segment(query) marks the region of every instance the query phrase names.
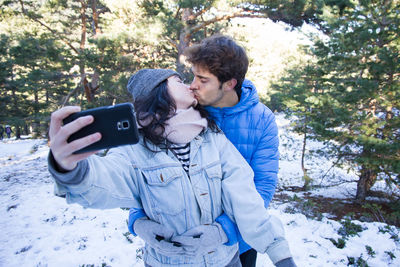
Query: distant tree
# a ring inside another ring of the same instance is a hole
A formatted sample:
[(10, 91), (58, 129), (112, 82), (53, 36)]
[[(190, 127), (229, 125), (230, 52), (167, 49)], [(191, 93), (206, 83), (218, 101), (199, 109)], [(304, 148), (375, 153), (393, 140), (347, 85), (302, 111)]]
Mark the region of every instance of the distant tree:
[(13, 58), (10, 53), (10, 36), (1, 33), (0, 38), (0, 120), (1, 122), (14, 125), (15, 123), (20, 124), (20, 120), (18, 120), (24, 116), (24, 99), (23, 95), (18, 92), (17, 87), (17, 82), (15, 79), (14, 71), (14, 67), (15, 63)]
[[(308, 121), (308, 127), (313, 137), (325, 142), (328, 146), (330, 153), (359, 172), (356, 197), (357, 201), (363, 201), (376, 181), (382, 178), (389, 185), (399, 186), (400, 160), (400, 85), (399, 81), (400, 73), (400, 40), (399, 36), (400, 28), (400, 2), (387, 0), (387, 1), (362, 0), (353, 2), (354, 6), (348, 6), (338, 11), (339, 18), (326, 25), (330, 33), (329, 38), (316, 40), (311, 51), (317, 60), (313, 72), (315, 76), (309, 76), (319, 85), (313, 93), (313, 86), (307, 83), (307, 79), (301, 79), (299, 84), (293, 83), (294, 88), (288, 92), (300, 90), (299, 95), (289, 94), (286, 97), (287, 104), (300, 98), (312, 100), (299, 102), (312, 109)], [(299, 105), (295, 106), (286, 105), (286, 108), (294, 112), (300, 111)], [(306, 77), (310, 72), (304, 69), (302, 75)], [(298, 117), (299, 124), (303, 117)], [(290, 80), (300, 75), (296, 74)], [(285, 90), (280, 93), (285, 94)]]
[(318, 14), (322, 13), (322, 8), (325, 6), (323, 1), (312, 0), (292, 1), (228, 1), (230, 2), (215, 0), (211, 1), (199, 0), (169, 0), (165, 1), (155, 0), (142, 0), (139, 5), (145, 10), (145, 14), (153, 20), (161, 22), (164, 30), (161, 34), (160, 39), (164, 40), (165, 46), (169, 48), (172, 57), (176, 58), (176, 67), (178, 71), (184, 72), (183, 57), (182, 57), (184, 49), (193, 43), (212, 34), (217, 32), (227, 24), (233, 18), (242, 17), (269, 18), (275, 21), (283, 21), (294, 27), (300, 26), (305, 22), (319, 22)]
[(139, 69), (144, 68), (158, 68), (162, 67), (169, 68), (173, 67), (173, 62), (171, 65), (162, 53), (166, 51), (163, 48), (156, 45), (153, 47), (145, 41), (135, 36), (132, 37), (123, 33), (115, 36), (110, 36), (102, 35), (95, 39), (90, 39), (91, 47), (85, 50), (84, 56), (89, 68), (96, 68), (100, 79), (102, 88), (98, 91), (95, 105), (108, 105), (117, 103), (130, 101), (131, 97), (128, 93), (126, 86), (130, 75)]
[(0, 96), (6, 108), (0, 112), (23, 119), (25, 128), (26, 121), (34, 121), (36, 130), (47, 121), (40, 121), (52, 110), (67, 104), (77, 104), (87, 108), (131, 100), (125, 89), (128, 77), (138, 69), (148, 67), (177, 68), (180, 72), (184, 71), (182, 55), (184, 49), (190, 44), (219, 31), (229, 23), (230, 19), (238, 17), (255, 17), (270, 18), (275, 21), (284, 21), (294, 27), (301, 26), (302, 21), (322, 25), (320, 17), (324, 8), (333, 8), (338, 1), (328, 1), (334, 3), (326, 5), (324, 0), (280, 1), (245, 1), (163, 0), (143, 0), (139, 1), (121, 0), (46, 0), (42, 1), (22, 0), (0, 0), (0, 31), (5, 36), (2, 40), (4, 54), (0, 55), (2, 67), (0, 81), (2, 85)]
[(291, 128), (293, 131), (303, 136), (303, 142), (301, 156), (301, 166), (303, 173), (303, 181), (304, 179), (303, 189), (308, 190), (312, 185), (312, 178), (309, 174), (305, 162), (307, 142), (308, 140), (313, 138), (313, 132), (310, 126), (315, 107), (316, 109), (319, 104), (319, 99), (315, 96), (321, 88), (318, 83), (318, 74), (316, 69), (311, 62), (309, 64), (305, 63), (301, 66), (288, 70), (286, 76), (282, 77), (279, 83), (273, 84), (274, 89), (277, 93), (272, 96), (276, 99), (279, 99), (279, 102), (283, 105), (282, 110), (288, 118), (292, 121)]
[(283, 21), (294, 27), (300, 26), (303, 22), (318, 23), (325, 2), (319, 0), (253, 1), (225, 1), (215, 0), (211, 1), (197, 0), (143, 0), (139, 1), (115, 0), (49, 0), (43, 1), (21, 0), (3, 0), (0, 9), (1, 14), (7, 14), (1, 22), (10, 24), (9, 32), (14, 31), (17, 24), (8, 21), (19, 21), (19, 27), (27, 32), (36, 32), (50, 35), (69, 51), (69, 57), (64, 59), (75, 66), (69, 70), (70, 79), (75, 83), (59, 104), (64, 105), (70, 102), (91, 106), (110, 102), (122, 96), (116, 95), (116, 88), (120, 88), (131, 72), (141, 67), (172, 67), (172, 61), (179, 72), (185, 72), (182, 55), (184, 50), (188, 45), (216, 32), (227, 25), (233, 17), (255, 17), (270, 18), (275, 21)]
[(143, 16), (135, 2), (129, 1), (99, 0), (81, 0), (77, 1), (67, 0), (38, 1), (22, 0), (11, 0), (6, 3), (9, 9), (13, 10), (14, 16), (20, 14), (33, 25), (40, 32), (52, 35), (55, 39), (64, 44), (65, 49), (69, 51), (70, 57), (64, 59), (72, 63), (73, 67), (69, 69), (69, 77), (75, 84), (60, 102), (60, 104), (75, 103), (89, 107), (107, 104), (127, 98), (126, 89), (119, 90), (126, 85), (127, 77), (139, 68), (148, 67), (166, 66), (171, 67), (167, 58), (168, 51), (161, 47), (150, 32), (149, 27), (143, 23)]
[(33, 123), (34, 137), (39, 136), (44, 129), (40, 129), (40, 123), (45, 121), (52, 103), (54, 103), (55, 95), (59, 96), (65, 93), (70, 84), (63, 71), (70, 68), (67, 62), (63, 60), (64, 51), (56, 41), (47, 35), (35, 36), (30, 33), (19, 36), (14, 36), (14, 41), (8, 36), (2, 34), (1, 43), (1, 61), (4, 68), (0, 74), (2, 93), (1, 92), (2, 104), (2, 108), (0, 112), (2, 119), (7, 121), (16, 127), (16, 135), (19, 136), (21, 128), (28, 124)]
[(244, 9), (265, 13), (268, 18), (275, 22), (283, 22), (294, 27), (302, 26), (305, 23), (312, 24), (321, 28), (323, 24), (323, 13), (325, 8), (329, 6), (333, 6), (340, 1), (330, 0), (325, 1), (323, 0), (280, 0), (282, 1), (274, 0), (262, 0), (260, 1), (242, 1)]
[[(87, 70), (87, 64), (83, 55), (88, 43), (88, 36), (95, 38), (101, 33), (99, 18), (101, 14), (108, 11), (106, 7), (98, 0), (90, 0), (68, 1), (63, 0), (43, 1), (17, 0), (6, 1), (6, 5), (13, 10), (15, 14), (21, 14), (41, 32), (52, 35), (53, 38), (63, 43), (69, 49), (71, 57), (67, 59), (74, 62), (78, 67), (80, 79), (77, 86), (67, 96), (75, 95), (80, 89), (84, 90), (87, 102), (92, 102), (96, 92), (99, 88), (99, 77), (96, 68)], [(68, 99), (63, 100), (66, 103)]]

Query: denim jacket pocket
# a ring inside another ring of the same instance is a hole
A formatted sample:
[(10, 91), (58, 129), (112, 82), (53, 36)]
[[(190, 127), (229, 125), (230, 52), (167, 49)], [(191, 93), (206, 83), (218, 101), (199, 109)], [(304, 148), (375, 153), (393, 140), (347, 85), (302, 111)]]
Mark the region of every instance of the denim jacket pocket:
[(211, 179), (217, 179), (221, 180), (222, 178), (222, 173), (221, 166), (219, 162), (215, 162), (213, 163), (208, 165), (204, 167), (204, 169), (206, 173), (208, 178)]
[(166, 168), (158, 168), (152, 169), (142, 170), (143, 173), (148, 186), (147, 185), (147, 190), (150, 203), (151, 207), (155, 212), (159, 214), (172, 215), (176, 215), (180, 213), (185, 209), (183, 175), (181, 167), (170, 167)]
[(221, 213), (222, 211), (222, 205), (221, 201), (222, 195), (222, 172), (220, 163), (219, 161), (210, 164), (204, 167), (205, 176), (207, 177), (206, 182), (207, 180), (209, 191), (210, 189), (210, 196), (211, 206), (210, 206), (213, 216), (214, 221)]

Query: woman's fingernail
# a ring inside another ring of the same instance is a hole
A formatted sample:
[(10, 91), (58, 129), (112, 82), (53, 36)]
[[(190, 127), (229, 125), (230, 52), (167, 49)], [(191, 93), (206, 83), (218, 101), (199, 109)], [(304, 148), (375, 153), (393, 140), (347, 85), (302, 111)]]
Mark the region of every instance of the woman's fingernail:
[(89, 115), (87, 116), (85, 116), (85, 120), (86, 122), (90, 122), (93, 121), (93, 116)]

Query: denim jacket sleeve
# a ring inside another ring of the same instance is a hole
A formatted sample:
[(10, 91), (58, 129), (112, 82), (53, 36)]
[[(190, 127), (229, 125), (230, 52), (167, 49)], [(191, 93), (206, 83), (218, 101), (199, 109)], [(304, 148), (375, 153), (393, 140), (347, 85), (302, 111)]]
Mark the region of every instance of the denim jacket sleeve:
[[(258, 192), (264, 200), (264, 206), (268, 207), (271, 200), (274, 194), (277, 182), (277, 175), (279, 168), (279, 153), (278, 146), (279, 148), (278, 130), (273, 113), (269, 113), (266, 117), (265, 122), (266, 127), (265, 128), (261, 138), (254, 152), (250, 165), (254, 173), (254, 182)], [(215, 220), (220, 223), (228, 238), (228, 242), (224, 245), (231, 245), (237, 242), (240, 238), (237, 226), (229, 218), (226, 214), (223, 214)]]
[(232, 144), (223, 135), (219, 135), (215, 144), (219, 147), (222, 170), (222, 197), (223, 209), (229, 218), (236, 223), (241, 234), (246, 242), (260, 253), (267, 253), (274, 263), (280, 260), (291, 257), (289, 247), (284, 235), (284, 229), (282, 224), (278, 218), (269, 214), (267, 210), (264, 206), (264, 201), (256, 189), (253, 178), (253, 172), (251, 168), (245, 160)]
[(99, 157), (94, 155), (79, 163), (76, 169), (71, 172), (63, 173), (58, 172), (53, 165), (49, 164), (49, 170), (55, 181), (55, 194), (58, 195), (66, 196), (68, 203), (77, 203), (85, 207), (101, 209), (124, 207), (128, 207), (143, 208), (139, 196), (137, 183), (137, 179), (141, 174), (138, 170), (133, 167), (126, 154), (122, 148), (116, 148), (111, 150), (105, 157)]

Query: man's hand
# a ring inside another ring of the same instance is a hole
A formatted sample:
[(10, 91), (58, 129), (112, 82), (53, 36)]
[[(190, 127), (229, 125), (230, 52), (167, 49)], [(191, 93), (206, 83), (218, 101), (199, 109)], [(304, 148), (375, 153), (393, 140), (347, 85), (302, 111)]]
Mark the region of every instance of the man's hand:
[(63, 120), (71, 114), (78, 112), (82, 109), (77, 106), (66, 106), (52, 113), (51, 117), (49, 133), (50, 144), (50, 148), (54, 158), (57, 163), (61, 171), (71, 171), (76, 167), (78, 162), (97, 152), (96, 151), (79, 154), (72, 154), (76, 151), (100, 140), (102, 135), (99, 133), (95, 133), (80, 139), (78, 139), (70, 143), (66, 142), (69, 136), (84, 127), (92, 123), (94, 119), (93, 116), (87, 116), (81, 117), (63, 126)]
[(216, 248), (222, 244), (227, 243), (228, 239), (225, 233), (220, 224), (215, 222), (215, 223), (207, 225), (201, 225), (191, 229), (182, 234), (183, 235), (173, 237), (171, 240), (180, 244), (182, 247), (188, 254), (203, 255), (214, 250)]
[(171, 239), (174, 234), (173, 230), (165, 226), (144, 217), (143, 218), (137, 219), (134, 224), (134, 230), (137, 235), (141, 238), (150, 246), (156, 249), (161, 253), (168, 256), (169, 255), (185, 254), (184, 249), (177, 243), (171, 241)]

